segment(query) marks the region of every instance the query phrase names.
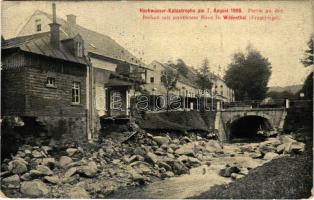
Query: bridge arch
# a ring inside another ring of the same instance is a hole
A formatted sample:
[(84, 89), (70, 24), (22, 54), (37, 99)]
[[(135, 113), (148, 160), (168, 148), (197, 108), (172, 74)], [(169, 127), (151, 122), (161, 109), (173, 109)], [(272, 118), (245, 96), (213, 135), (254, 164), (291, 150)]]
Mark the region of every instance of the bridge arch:
[(274, 130), (275, 125), (274, 127), (273, 121), (271, 117), (264, 113), (244, 113), (240, 114), (237, 114), (233, 116), (227, 121), (226, 125), (227, 133), (229, 140), (231, 140), (237, 138), (255, 138), (262, 137), (261, 135), (257, 134), (259, 130), (269, 131)]

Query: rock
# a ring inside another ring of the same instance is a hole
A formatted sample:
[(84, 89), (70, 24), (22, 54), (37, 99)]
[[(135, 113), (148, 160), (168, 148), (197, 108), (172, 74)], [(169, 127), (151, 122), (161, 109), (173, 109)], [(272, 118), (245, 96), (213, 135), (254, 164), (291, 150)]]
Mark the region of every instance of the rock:
[(192, 140), (186, 136), (184, 136), (184, 137), (179, 140), (181, 141), (189, 143), (193, 141)]
[(75, 167), (70, 167), (72, 168), (68, 169), (64, 175), (65, 178), (68, 178), (72, 176), (77, 172), (77, 168)]
[(40, 171), (43, 175), (47, 175), (48, 176), (53, 174), (53, 172), (46, 166), (42, 165), (38, 165), (36, 169), (36, 170)]
[(157, 142), (159, 145), (168, 144), (169, 142), (169, 138), (168, 137), (156, 136), (152, 138), (154, 139), (153, 140)]
[(101, 147), (98, 151), (99, 158), (100, 156), (101, 158), (104, 157), (105, 153), (103, 149)]
[(284, 144), (288, 143), (297, 142), (297, 141), (293, 139), (291, 135), (280, 135), (279, 138), (280, 142)]
[(24, 160), (20, 158), (21, 159), (17, 159), (12, 161), (8, 163), (8, 170), (14, 174), (22, 174), (26, 172), (27, 170), (27, 162)]
[(37, 178), (39, 178), (43, 176), (46, 176), (46, 174), (44, 174), (40, 171), (36, 170), (31, 170), (29, 171), (29, 175), (32, 179)]
[(254, 159), (258, 159), (263, 157), (263, 156), (260, 152), (256, 152), (254, 153), (250, 153), (249, 156)]
[(239, 174), (246, 175), (250, 172), (249, 171), (247, 168), (241, 168)]
[(173, 177), (174, 177), (174, 173), (170, 171), (166, 171), (163, 175), (162, 177), (164, 178)]
[(42, 165), (48, 166), (49, 167), (53, 167), (51, 168), (55, 167), (56, 163), (56, 162), (55, 158), (43, 158), (42, 161)]
[(66, 168), (67, 165), (73, 162), (73, 161), (70, 157), (66, 156), (61, 156), (59, 160), (59, 164), (62, 168)]
[(158, 163), (159, 166), (164, 168), (168, 171), (171, 171), (172, 170), (171, 166), (164, 162), (160, 161)]
[(133, 153), (137, 155), (144, 156), (145, 156), (146, 153), (144, 149), (140, 147), (137, 147), (135, 148)]
[(176, 154), (181, 155), (190, 155), (194, 156), (194, 147), (195, 149), (194, 143), (188, 143), (186, 144), (185, 144), (178, 148), (175, 152)]
[(271, 145), (271, 143), (270, 143), (266, 141), (267, 142), (262, 142), (259, 147), (259, 151), (264, 155), (269, 152), (274, 152), (276, 151), (276, 147)]
[(16, 174), (5, 178), (1, 180), (2, 182), (2, 184), (7, 185), (12, 185), (16, 187), (18, 187), (20, 183), (20, 177)]
[(72, 188), (71, 187), (70, 191), (69, 191), (65, 193), (65, 197), (63, 198), (74, 199), (89, 199), (90, 197), (88, 193), (84, 188), (80, 186), (77, 186)]
[(230, 177), (232, 173), (239, 173), (240, 171), (240, 169), (236, 166), (228, 166), (225, 168), (220, 170), (219, 175), (225, 177)]
[(59, 184), (60, 180), (57, 176), (45, 176), (44, 178), (44, 182), (45, 181), (52, 184)]
[(280, 154), (283, 153), (284, 153), (285, 149), (286, 144), (285, 146), (285, 144), (280, 144), (278, 147), (277, 145), (276, 152)]
[(183, 163), (187, 166), (192, 167), (197, 167), (201, 165), (201, 163), (198, 159), (184, 155), (183, 155), (179, 157), (178, 158), (177, 160)]
[(21, 186), (21, 190), (20, 190), (22, 194), (23, 194), (27, 197), (33, 198), (37, 198), (39, 197), (44, 198), (49, 192), (49, 190), (46, 185), (42, 181), (38, 180), (34, 180), (32, 181), (28, 181), (22, 182)]
[(31, 150), (26, 149), (25, 151), (24, 149), (24, 153), (27, 155), (31, 155), (32, 154)]
[(143, 184), (147, 181), (150, 181), (149, 177), (146, 177), (137, 173), (132, 173), (132, 177), (133, 181), (140, 182), (138, 183)]
[(267, 152), (264, 156), (264, 159), (269, 160), (275, 159), (279, 157), (280, 156), (276, 153), (271, 152)]
[(301, 142), (293, 142), (290, 147), (291, 152), (298, 153), (304, 152), (305, 148), (305, 144)]
[(48, 146), (42, 146), (41, 148), (47, 155), (51, 150), (52, 152), (52, 147)]
[(32, 176), (31, 178), (30, 173), (24, 173), (21, 177), (22, 180), (24, 181), (28, 181), (32, 180)]
[(132, 167), (132, 169), (134, 169), (137, 173), (142, 174), (147, 174), (151, 173), (151, 167), (148, 163), (140, 161), (137, 161), (132, 163), (128, 166)]
[(80, 167), (78, 170), (79, 173), (87, 177), (91, 178), (95, 176), (96, 176), (98, 170), (97, 167), (96, 163), (92, 161), (93, 162), (90, 162), (85, 166)]
[(72, 156), (76, 153), (80, 151), (79, 150), (75, 148), (67, 148), (66, 151), (68, 155), (68, 156)]
[(175, 150), (179, 148), (179, 145), (175, 144), (170, 144), (169, 147), (173, 150)]
[(222, 150), (221, 145), (215, 140), (209, 140), (205, 145), (205, 149), (207, 152), (212, 153), (221, 152)]
[(182, 162), (178, 161), (174, 161), (172, 166), (173, 172), (174, 174), (178, 175), (185, 174), (189, 173), (189, 170)]
[(239, 179), (243, 177), (244, 177), (244, 175), (235, 173), (232, 173), (231, 176), (231, 178), (235, 179)]
[(147, 161), (153, 164), (156, 164), (158, 161), (158, 156), (151, 152), (147, 152), (146, 155), (146, 157)]
[(37, 150), (33, 150), (32, 152), (32, 156), (35, 158), (41, 158), (45, 156), (41, 153), (41, 152)]

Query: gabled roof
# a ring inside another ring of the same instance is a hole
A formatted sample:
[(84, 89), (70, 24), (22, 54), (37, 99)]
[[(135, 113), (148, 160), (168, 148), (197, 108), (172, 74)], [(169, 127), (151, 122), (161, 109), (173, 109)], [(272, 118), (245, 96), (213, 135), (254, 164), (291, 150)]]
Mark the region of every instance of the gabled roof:
[[(96, 54), (105, 56), (111, 58), (125, 61), (131, 64), (145, 66), (145, 65), (141, 60), (137, 58), (119, 44), (114, 40), (108, 36), (88, 29), (81, 26), (77, 24), (70, 24), (65, 20), (57, 17), (57, 23), (61, 24), (61, 29), (69, 36), (67, 37), (72, 37), (80, 33), (84, 41), (84, 47), (87, 52), (91, 52)], [(42, 11), (37, 11), (32, 15), (41, 14), (46, 15), (52, 21), (52, 15)]]
[[(86, 61), (82, 58), (74, 56), (60, 41), (60, 48), (58, 49), (55, 48), (51, 45), (50, 40), (50, 32), (46, 32), (44, 33), (34, 34), (32, 35), (13, 38), (8, 40), (4, 40), (2, 43), (2, 50), (4, 50), (14, 48), (18, 48), (23, 51), (32, 53), (46, 56), (59, 59), (73, 62), (82, 64), (86, 64)], [(67, 39), (66, 35), (60, 34), (60, 38)]]

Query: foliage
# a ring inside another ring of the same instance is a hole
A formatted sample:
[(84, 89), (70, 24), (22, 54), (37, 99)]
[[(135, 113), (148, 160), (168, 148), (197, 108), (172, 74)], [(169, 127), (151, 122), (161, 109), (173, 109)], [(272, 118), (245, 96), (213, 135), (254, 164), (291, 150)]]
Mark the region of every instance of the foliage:
[(304, 56), (301, 60), (302, 64), (306, 67), (313, 65), (313, 52), (314, 54), (313, 47), (313, 42), (314, 38), (313, 40), (314, 35), (313, 34), (307, 44), (308, 48), (306, 51), (305, 49)]
[(187, 77), (189, 71), (188, 67), (182, 59), (178, 59), (177, 62), (176, 66), (179, 74), (183, 75), (183, 76)]
[(307, 77), (301, 90), (300, 89), (300, 93), (304, 93), (304, 97), (302, 98), (310, 100), (314, 99), (313, 98), (313, 73), (314, 72), (310, 73)]
[(196, 83), (199, 85), (202, 90), (207, 90), (205, 89), (211, 90), (213, 85), (213, 83), (211, 79), (210, 69), (209, 66), (209, 62), (207, 58), (205, 58), (201, 67), (198, 73), (197, 74), (197, 79)]
[(235, 90), (235, 100), (243, 100), (246, 95), (248, 99), (255, 100), (261, 100), (265, 98), (268, 89), (267, 86), (271, 73), (271, 64), (268, 59), (262, 56), (259, 51), (258, 51), (249, 45), (247, 48), (245, 53), (242, 52), (238, 52), (233, 55), (232, 63), (229, 64), (224, 78), (228, 87), (229, 87)]
[(267, 95), (267, 96), (272, 98), (273, 99), (291, 99), (295, 98), (295, 94), (292, 93), (288, 91), (276, 92), (278, 91), (270, 91), (272, 92), (268, 92)]
[(175, 90), (176, 88), (176, 84), (178, 80), (178, 73), (173, 70), (167, 68), (167, 69), (164, 70), (161, 77), (161, 81), (166, 89), (167, 101), (167, 111), (169, 107), (169, 92)]

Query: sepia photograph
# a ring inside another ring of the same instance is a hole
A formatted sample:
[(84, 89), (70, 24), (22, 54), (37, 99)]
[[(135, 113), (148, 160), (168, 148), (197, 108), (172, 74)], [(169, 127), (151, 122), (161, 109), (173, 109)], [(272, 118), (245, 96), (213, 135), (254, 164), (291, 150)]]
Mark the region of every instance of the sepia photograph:
[(80, 199), (313, 199), (313, 185), (313, 78), (314, 0), (258, 1), (61, 1), (1, 1), (1, 168), (0, 173), (0, 198)]

